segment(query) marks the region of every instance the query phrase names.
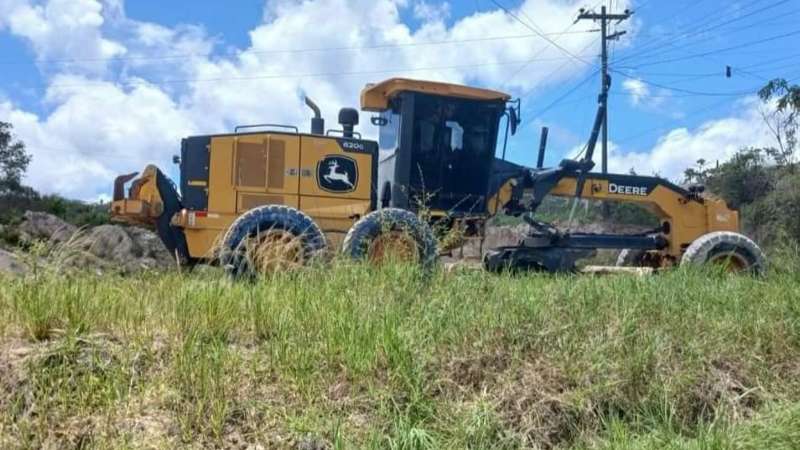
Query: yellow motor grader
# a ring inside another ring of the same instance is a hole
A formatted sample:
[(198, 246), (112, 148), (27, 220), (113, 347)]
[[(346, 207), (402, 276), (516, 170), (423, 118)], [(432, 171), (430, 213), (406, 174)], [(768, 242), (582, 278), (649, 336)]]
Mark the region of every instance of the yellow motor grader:
[[(186, 137), (176, 159), (181, 177), (176, 187), (157, 166), (148, 166), (137, 179), (135, 173), (116, 178), (111, 209), (114, 220), (154, 227), (166, 246), (183, 265), (213, 259), (237, 276), (275, 269), (274, 261), (280, 261), (279, 266), (304, 264), (327, 249), (339, 249), (351, 257), (378, 262), (396, 256), (430, 267), (437, 259), (437, 243), (430, 222), (446, 228), (459, 227), (466, 235), (482, 236), (487, 219), (501, 212), (524, 217), (532, 231), (516, 245), (489, 250), (483, 262), (487, 270), (530, 269), (554, 272), (575, 270), (577, 260), (590, 256), (599, 248), (622, 250), (619, 264), (665, 267), (681, 264), (720, 263), (731, 269), (758, 272), (765, 267), (764, 255), (754, 242), (739, 233), (739, 215), (720, 200), (704, 194), (702, 187), (683, 188), (659, 177), (594, 173), (592, 158), (606, 103), (601, 102), (583, 159), (565, 159), (556, 167), (542, 168), (545, 148), (541, 146), (538, 167), (524, 167), (497, 156), (498, 136), (514, 134), (520, 121), (520, 103), (503, 92), (438, 82), (394, 78), (366, 86), (361, 94), (361, 110), (374, 113), (370, 123), (378, 128), (379, 141), (364, 139), (357, 130), (359, 112), (345, 107), (338, 114), (339, 129), (327, 129), (315, 102), (305, 99), (314, 114), (308, 133), (290, 125), (264, 124), (237, 127), (233, 133)], [(535, 212), (547, 195), (642, 204), (660, 219), (660, 227), (635, 235), (572, 233), (535, 220)], [(126, 195), (124, 186), (133, 179)]]

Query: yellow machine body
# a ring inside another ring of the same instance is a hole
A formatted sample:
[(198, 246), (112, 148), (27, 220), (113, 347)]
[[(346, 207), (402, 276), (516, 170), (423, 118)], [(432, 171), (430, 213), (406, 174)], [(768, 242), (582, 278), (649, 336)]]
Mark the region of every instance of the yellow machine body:
[[(356, 221), (382, 206), (411, 209), (410, 205), (397, 205), (397, 199), (384, 200), (378, 172), (384, 162), (376, 142), (361, 139), (351, 128), (340, 135), (327, 135), (321, 130), (311, 133), (269, 131), (200, 136), (184, 139), (180, 164), (180, 193), (155, 166), (148, 166), (140, 177), (134, 181), (126, 197), (122, 188), (135, 174), (118, 177), (111, 209), (114, 220), (155, 226), (168, 248), (183, 248), (187, 257), (195, 259), (212, 258), (225, 233), (239, 216), (261, 205), (285, 205), (298, 209), (312, 218), (335, 248)], [(665, 182), (644, 191), (634, 187), (612, 187), (612, 177), (627, 177), (623, 175), (596, 175), (588, 172), (580, 198), (645, 204), (662, 222), (662, 235), (668, 244), (657, 252), (676, 262), (689, 245), (700, 236), (715, 231), (739, 231), (739, 216), (721, 200), (688, 191)], [(391, 78), (381, 83), (368, 85), (361, 93), (361, 110), (385, 114), (406, 114), (398, 104), (409, 93), (457, 102), (481, 102), (503, 106), (511, 97), (501, 92), (443, 83)], [(495, 173), (488, 174), (493, 187), (487, 191), (481, 207), (470, 213), (469, 220), (482, 220), (512, 208), (520, 204), (520, 191), (531, 188), (522, 184), (528, 169), (495, 159), (518, 174), (497, 177)], [(575, 198), (578, 179), (567, 174), (546, 194)], [(409, 137), (395, 152), (398, 162), (403, 153), (416, 152)], [(436, 220), (450, 216), (450, 211), (434, 207), (429, 213)], [(409, 128), (404, 134), (412, 138), (418, 132)], [(171, 228), (179, 229), (181, 234), (170, 237)], [(410, 125), (412, 116), (404, 116), (402, 122)], [(406, 172), (417, 170), (416, 166), (406, 164)], [(396, 176), (393, 183), (402, 187)]]
[[(724, 201), (710, 196), (705, 196), (701, 199), (692, 199), (662, 185), (658, 185), (649, 191), (639, 190), (625, 186), (621, 188), (610, 189), (612, 184), (608, 180), (589, 177), (586, 179), (581, 197), (587, 199), (641, 204), (661, 220), (665, 230), (670, 230), (665, 235), (670, 245), (663, 251), (675, 260), (679, 259), (685, 249), (697, 238), (713, 231), (739, 231), (739, 221), (738, 212), (730, 209)], [(577, 179), (568, 177), (561, 180), (549, 194), (562, 197), (575, 197), (577, 186)]]
[[(346, 152), (335, 138), (294, 134), (259, 133), (246, 135), (215, 137), (211, 139), (208, 196), (208, 213), (199, 217), (188, 210), (175, 223), (185, 228), (190, 254), (194, 257), (205, 257), (214, 247), (221, 235), (239, 215), (255, 207), (270, 204), (291, 206), (305, 212), (334, 240), (347, 232), (353, 222), (370, 211), (373, 154)], [(316, 174), (320, 163), (332, 155), (353, 159), (358, 167), (358, 180), (354, 180), (355, 187), (351, 192), (335, 193), (327, 191), (317, 183)]]

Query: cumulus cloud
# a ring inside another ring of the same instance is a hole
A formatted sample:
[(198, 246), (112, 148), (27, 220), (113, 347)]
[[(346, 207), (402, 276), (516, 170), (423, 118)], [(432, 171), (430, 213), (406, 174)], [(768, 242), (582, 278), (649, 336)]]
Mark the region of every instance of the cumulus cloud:
[(633, 105), (639, 105), (642, 101), (642, 99), (650, 94), (649, 87), (645, 83), (638, 79), (625, 79), (622, 84), (624, 90), (630, 94), (630, 100)]
[(652, 90), (648, 84), (637, 78), (628, 78), (623, 81), (622, 86), (623, 90), (629, 95), (630, 104), (636, 107), (654, 108), (661, 105), (665, 99), (669, 96), (669, 91), (662, 89)]
[[(137, 170), (150, 161), (169, 169), (170, 156), (178, 151), (181, 137), (193, 134), (224, 132), (241, 123), (278, 122), (307, 126), (309, 114), (301, 99), (306, 93), (319, 103), (330, 126), (341, 106), (355, 106), (363, 84), (392, 76), (406, 76), (492, 87), (527, 95), (591, 69), (570, 59), (501, 10), (482, 11), (445, 24), (449, 9), (424, 0), (368, 0), (266, 1), (262, 22), (250, 31), (248, 47), (218, 49), (225, 43), (208, 36), (202, 26), (189, 24), (169, 27), (126, 17), (122, 0), (0, 0), (0, 29), (30, 44), (47, 87), (42, 113), (35, 113), (0, 97), (0, 120), (13, 122), (16, 134), (26, 142), (34, 157), (27, 182), (39, 190), (90, 200), (108, 194), (114, 175)], [(768, 145), (772, 140), (759, 118), (755, 99), (738, 106), (735, 115), (706, 122), (695, 128), (680, 128), (667, 132), (648, 152), (610, 145), (610, 167), (619, 172), (657, 173), (675, 179), (698, 159), (723, 161), (744, 145)], [(543, 33), (557, 33), (569, 27), (582, 0), (526, 0), (513, 12), (525, 20), (533, 19)], [(593, 33), (557, 35), (559, 45), (574, 53), (592, 54)], [(635, 78), (622, 83), (636, 105), (653, 106), (650, 88)], [(413, 29), (400, 19), (405, 7), (421, 22)], [(594, 27), (584, 21), (572, 27), (572, 31)], [(71, 59), (70, 64), (47, 64), (47, 60)], [(515, 73), (524, 63), (535, 59), (526, 70)], [(486, 39), (498, 36), (517, 36), (511, 39)]]
[[(43, 4), (35, 4), (26, 1), (12, 0), (5, 0), (0, 8), (0, 21), (9, 29), (12, 34), (25, 39), (33, 48), (38, 60), (63, 58), (92, 60), (93, 64), (82, 65), (74, 64), (72, 68), (94, 72), (105, 69), (105, 65), (96, 64), (99, 60), (111, 58), (125, 54), (126, 50), (123, 44), (104, 37), (101, 32), (105, 19), (103, 14), (104, 4), (96, 0), (51, 0)], [(109, 6), (108, 12), (113, 11), (113, 7)]]
[(443, 2), (436, 4), (423, 0), (419, 0), (414, 5), (414, 16), (418, 19), (428, 22), (432, 22), (447, 19), (450, 15), (450, 4), (447, 2)]
[[(0, 28), (30, 44), (48, 86), (44, 114), (35, 114), (7, 100), (0, 104), (0, 119), (11, 121), (34, 155), (28, 182), (39, 190), (81, 198), (94, 198), (108, 191), (114, 174), (134, 170), (149, 162), (165, 164), (177, 149), (182, 135), (230, 131), (236, 123), (275, 122), (298, 124), (305, 128), (309, 114), (301, 99), (304, 93), (317, 100), (330, 123), (341, 106), (355, 106), (364, 83), (397, 75), (479, 85), (525, 93), (589, 69), (580, 64), (565, 64), (566, 55), (500, 10), (486, 11), (458, 19), (449, 26), (442, 20), (450, 11), (429, 1), (369, 0), (267, 1), (263, 22), (249, 32), (250, 46), (218, 53), (219, 43), (197, 25), (167, 26), (126, 18), (122, 0), (0, 0)], [(581, 0), (526, 0), (515, 13), (533, 19), (544, 33), (556, 33), (569, 27)], [(589, 47), (595, 35), (585, 33), (557, 36), (559, 45), (576, 54)], [(402, 8), (412, 8), (421, 22), (414, 30), (401, 20)], [(510, 78), (510, 74), (534, 58), (531, 68)], [(590, 29), (592, 24), (579, 22), (571, 30)], [(71, 64), (45, 64), (55, 59), (70, 59)], [(512, 35), (514, 39), (485, 39)]]
[(713, 163), (726, 161), (741, 148), (749, 146), (767, 146), (774, 145), (774, 139), (763, 121), (759, 112), (758, 98), (750, 98), (737, 105), (738, 113), (732, 116), (708, 121), (695, 128), (679, 128), (671, 130), (661, 137), (650, 151), (635, 151), (623, 152), (616, 146), (610, 147), (609, 156), (610, 170), (625, 173), (632, 169), (641, 174), (657, 174), (670, 179), (679, 180), (685, 169), (692, 166), (700, 159)]

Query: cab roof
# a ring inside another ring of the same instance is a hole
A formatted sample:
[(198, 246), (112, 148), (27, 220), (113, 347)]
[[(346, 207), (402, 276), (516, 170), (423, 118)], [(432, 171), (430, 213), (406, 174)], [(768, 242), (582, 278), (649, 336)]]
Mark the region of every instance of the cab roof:
[(476, 100), (490, 100), (507, 101), (512, 97), (502, 92), (448, 83), (400, 78), (393, 78), (374, 84), (369, 84), (361, 91), (361, 109), (367, 111), (383, 111), (389, 108), (389, 103), (392, 98), (401, 92), (416, 92)]

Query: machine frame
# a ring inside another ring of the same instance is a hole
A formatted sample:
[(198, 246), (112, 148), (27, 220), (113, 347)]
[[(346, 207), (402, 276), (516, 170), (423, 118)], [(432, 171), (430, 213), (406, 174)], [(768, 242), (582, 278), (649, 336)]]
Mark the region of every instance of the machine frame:
[[(314, 113), (310, 133), (300, 133), (297, 127), (271, 124), (237, 127), (234, 133), (190, 137), (183, 140), (180, 158), (180, 192), (157, 167), (149, 165), (125, 197), (124, 186), (135, 174), (120, 176), (115, 183), (112, 215), (115, 220), (155, 226), (168, 249), (183, 263), (213, 258), (222, 236), (240, 216), (260, 206), (273, 204), (289, 206), (307, 214), (327, 236), (334, 248), (360, 219), (382, 208), (394, 208), (415, 212), (421, 207), (428, 207), (431, 219), (447, 227), (464, 226), (473, 233), (482, 236), (485, 220), (501, 212), (522, 216), (532, 227), (532, 232), (515, 246), (495, 249), (485, 259), (487, 269), (521, 267), (557, 271), (573, 271), (577, 260), (591, 255), (597, 248), (648, 250), (653, 266), (675, 266), (690, 245), (700, 237), (715, 231), (739, 231), (739, 216), (721, 200), (703, 194), (700, 188), (685, 189), (659, 177), (594, 173), (592, 159), (606, 104), (601, 100), (583, 159), (565, 159), (555, 168), (542, 168), (547, 138), (544, 134), (535, 169), (505, 161), (505, 144), (520, 122), (520, 104), (505, 93), (445, 83), (394, 78), (366, 87), (361, 94), (361, 110), (380, 114), (372, 119), (373, 125), (387, 126), (384, 114), (391, 111), (399, 115), (396, 148), (383, 149), (378, 142), (364, 139), (353, 129), (358, 123), (358, 112), (345, 107), (338, 116), (342, 129), (324, 131), (324, 122), (314, 102), (305, 100)], [(657, 229), (635, 235), (571, 233), (534, 220), (536, 211), (547, 195), (643, 204), (662, 221)], [(502, 156), (497, 157), (502, 118), (507, 118)], [(436, 188), (426, 196), (423, 174), (432, 175)], [(257, 126), (267, 131), (250, 131)]]

